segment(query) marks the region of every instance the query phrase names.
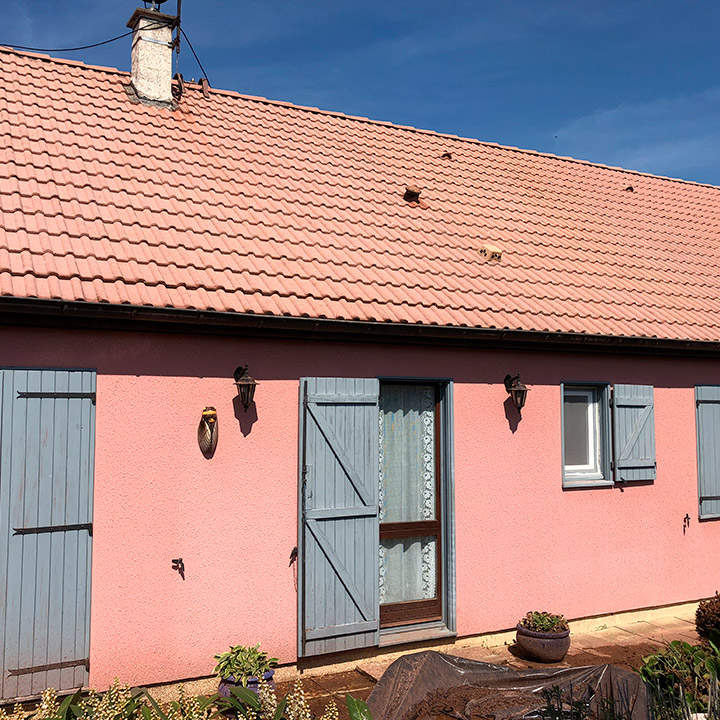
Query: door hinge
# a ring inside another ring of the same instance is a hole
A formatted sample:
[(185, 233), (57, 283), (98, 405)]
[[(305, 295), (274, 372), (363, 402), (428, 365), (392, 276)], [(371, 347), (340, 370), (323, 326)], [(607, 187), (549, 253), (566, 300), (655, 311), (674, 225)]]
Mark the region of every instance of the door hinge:
[(42, 399), (46, 398), (55, 399), (91, 399), (94, 403), (96, 399), (96, 392), (45, 392), (23, 391), (18, 391), (17, 399), (23, 399), (38, 398)]
[(54, 532), (62, 532), (78, 530), (87, 530), (91, 537), (93, 533), (93, 523), (84, 523), (82, 524), (71, 524), (65, 525), (47, 526), (20, 528), (13, 528), (13, 535), (27, 535)]
[(41, 672), (56, 670), (73, 667), (82, 666), (89, 672), (90, 667), (89, 658), (61, 662), (24, 668), (14, 669), (8, 669), (8, 676), (17, 676)]

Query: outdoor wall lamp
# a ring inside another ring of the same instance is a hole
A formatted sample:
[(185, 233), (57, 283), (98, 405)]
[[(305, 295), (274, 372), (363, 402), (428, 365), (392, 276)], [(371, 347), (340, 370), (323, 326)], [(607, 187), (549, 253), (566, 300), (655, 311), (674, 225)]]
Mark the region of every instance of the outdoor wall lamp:
[(213, 455), (217, 446), (218, 438), (218, 432), (217, 413), (215, 408), (209, 406), (204, 408), (198, 428), (198, 443), (201, 450), (204, 455), (209, 458)]
[(245, 411), (247, 411), (254, 398), (255, 390), (258, 383), (248, 374), (248, 365), (240, 366), (235, 370), (234, 375), (235, 383), (237, 387), (239, 397)]
[(528, 388), (520, 380), (520, 375), (518, 374), (514, 376), (507, 374), (504, 379), (505, 387), (511, 398), (513, 404), (518, 411), (520, 413), (525, 404), (527, 396)]

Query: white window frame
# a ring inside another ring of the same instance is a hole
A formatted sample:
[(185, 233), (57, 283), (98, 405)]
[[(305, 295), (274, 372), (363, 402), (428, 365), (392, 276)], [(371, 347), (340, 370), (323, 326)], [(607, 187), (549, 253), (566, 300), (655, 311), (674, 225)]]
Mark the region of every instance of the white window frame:
[[(597, 383), (562, 383), (561, 419), (563, 478), (563, 488), (608, 486), (612, 486), (610, 434), (609, 385)], [(588, 399), (587, 416), (588, 457), (590, 461), (587, 465), (566, 465), (565, 460), (565, 419), (564, 412), (565, 400), (567, 396), (583, 397)]]
[(596, 479), (600, 474), (600, 467), (599, 416), (597, 393), (597, 388), (583, 388), (567, 387), (563, 395), (563, 404), (568, 397), (580, 397), (586, 399), (587, 403), (586, 419), (587, 435), (587, 452), (589, 463), (582, 465), (574, 465), (564, 464), (566, 477), (579, 476)]

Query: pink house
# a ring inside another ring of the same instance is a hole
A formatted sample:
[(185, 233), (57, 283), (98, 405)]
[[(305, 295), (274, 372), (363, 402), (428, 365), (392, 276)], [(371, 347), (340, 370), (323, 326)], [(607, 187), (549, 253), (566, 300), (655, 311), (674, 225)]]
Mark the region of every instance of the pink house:
[[(511, 627), (529, 609), (548, 609), (576, 618), (697, 600), (718, 590), (720, 523), (720, 189), (185, 84), (170, 80), (164, 57), (145, 59), (145, 51), (164, 53), (174, 19), (148, 10), (134, 14), (133, 73), (0, 49), (0, 528), (1, 698), (29, 697), (47, 687), (160, 682), (211, 674), (214, 654), (233, 644), (259, 644), (288, 664), (321, 654), (331, 661), (412, 640), (472, 636)], [(197, 441), (204, 408), (217, 409), (217, 448), (203, 453)], [(258, 384), (253, 401), (244, 409), (232, 374), (245, 364)], [(519, 413), (503, 378), (518, 375), (530, 390)]]

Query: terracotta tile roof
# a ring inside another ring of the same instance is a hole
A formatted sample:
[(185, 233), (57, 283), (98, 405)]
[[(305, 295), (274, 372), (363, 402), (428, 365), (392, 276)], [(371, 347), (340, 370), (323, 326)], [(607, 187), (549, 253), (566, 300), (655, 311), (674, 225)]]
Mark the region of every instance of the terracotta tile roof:
[[(0, 58), (0, 296), (358, 320), (720, 341), (720, 188), (673, 180), (220, 91), (211, 91), (209, 99), (191, 85), (175, 111), (134, 104), (126, 94), (127, 73), (2, 49)], [(503, 251), (501, 263), (487, 263), (477, 252), (487, 242)], [(402, 199), (407, 184), (422, 187), (420, 206)]]

